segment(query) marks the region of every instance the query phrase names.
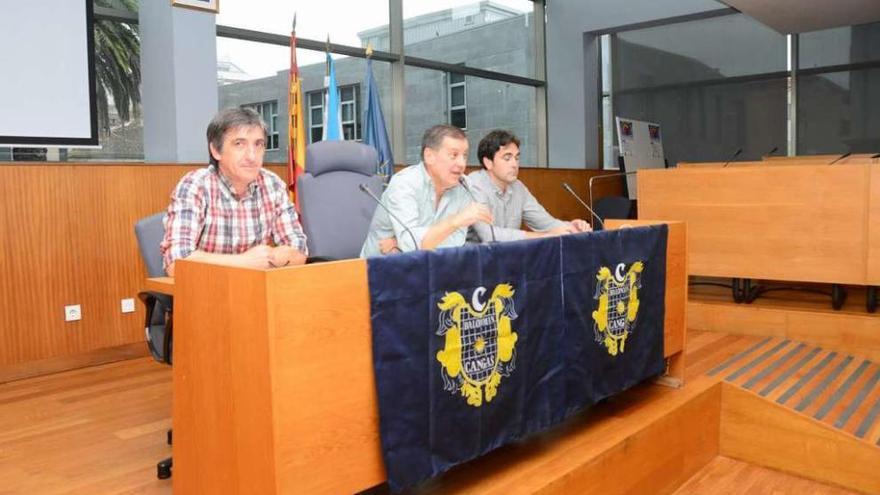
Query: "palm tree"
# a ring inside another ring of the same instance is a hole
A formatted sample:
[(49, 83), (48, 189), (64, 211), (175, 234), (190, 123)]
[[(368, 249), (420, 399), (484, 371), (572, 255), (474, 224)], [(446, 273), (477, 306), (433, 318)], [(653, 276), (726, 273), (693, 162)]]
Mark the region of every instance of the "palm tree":
[[(117, 114), (123, 123), (139, 116), (141, 75), (140, 68), (140, 43), (139, 34), (136, 26), (116, 21), (98, 20), (95, 24), (94, 34), (95, 40), (95, 65), (98, 118), (101, 128), (108, 134), (110, 130), (109, 100), (112, 96)], [(93, 0), (96, 6), (127, 10), (137, 13), (138, 5), (137, 0)]]

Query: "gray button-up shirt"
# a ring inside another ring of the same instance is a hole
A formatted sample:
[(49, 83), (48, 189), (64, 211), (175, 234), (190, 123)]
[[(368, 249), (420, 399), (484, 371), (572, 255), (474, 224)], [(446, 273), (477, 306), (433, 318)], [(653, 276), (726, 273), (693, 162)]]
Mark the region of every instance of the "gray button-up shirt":
[[(459, 185), (444, 192), (436, 209), (434, 205), (435, 191), (432, 181), (425, 168), (422, 162), (412, 165), (393, 175), (391, 180), (381, 197), (382, 203), (397, 216), (412, 233), (419, 246), (425, 234), (430, 227), (439, 221), (457, 213), (472, 201), (466, 190)], [(410, 236), (398, 221), (393, 221), (383, 208), (377, 206), (371, 223), (369, 232), (360, 255), (362, 257), (381, 255), (378, 244), (380, 240), (395, 236), (399, 250), (406, 252), (418, 249)], [(467, 234), (466, 227), (456, 230), (437, 247), (452, 247), (464, 245)]]
[[(526, 234), (521, 228), (523, 221), (531, 230), (540, 232), (566, 225), (566, 223), (551, 216), (538, 202), (522, 182), (518, 180), (509, 186), (503, 191), (493, 182), (486, 170), (480, 170), (467, 175), (468, 183), (478, 202), (489, 206), (494, 216), (494, 228), (496, 241), (508, 241), (524, 239)], [(492, 234), (488, 225), (484, 223), (476, 223), (470, 229), (468, 240), (474, 242), (487, 242), (492, 241)]]

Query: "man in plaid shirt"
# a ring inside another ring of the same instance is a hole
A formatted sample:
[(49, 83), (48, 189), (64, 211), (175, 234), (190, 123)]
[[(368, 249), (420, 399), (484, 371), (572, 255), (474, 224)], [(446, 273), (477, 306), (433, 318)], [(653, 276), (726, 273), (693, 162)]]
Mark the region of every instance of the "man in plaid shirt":
[(166, 235), (160, 245), (166, 273), (173, 277), (175, 260), (182, 258), (242, 267), (265, 268), (303, 264), (307, 254), (306, 239), (287, 191), (286, 184), (273, 172), (263, 169), (263, 159), (266, 143), (266, 128), (257, 112), (244, 108), (230, 108), (221, 111), (213, 118), (207, 129), (210, 166), (187, 173), (174, 189), (164, 222)]

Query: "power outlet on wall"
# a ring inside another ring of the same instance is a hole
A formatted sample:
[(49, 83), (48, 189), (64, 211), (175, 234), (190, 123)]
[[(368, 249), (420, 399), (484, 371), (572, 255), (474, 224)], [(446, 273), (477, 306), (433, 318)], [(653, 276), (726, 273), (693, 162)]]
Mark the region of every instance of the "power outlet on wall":
[(74, 305), (68, 305), (64, 307), (65, 315), (65, 322), (77, 321), (81, 320), (82, 316), (81, 310), (81, 306), (78, 304)]
[(135, 302), (133, 298), (125, 298), (121, 300), (121, 313), (131, 313), (135, 311)]

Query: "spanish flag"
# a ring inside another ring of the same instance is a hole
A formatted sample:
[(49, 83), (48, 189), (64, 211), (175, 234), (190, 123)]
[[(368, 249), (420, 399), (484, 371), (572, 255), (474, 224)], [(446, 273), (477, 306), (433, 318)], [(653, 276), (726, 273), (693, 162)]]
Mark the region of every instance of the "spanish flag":
[(305, 128), (303, 124), (303, 110), (301, 82), (299, 78), (296, 57), (296, 37), (295, 33), (296, 19), (295, 14), (292, 26), (290, 48), (291, 46), (290, 56), (291, 60), (289, 72), (288, 131), (289, 140), (288, 147), (288, 166), (287, 175), (291, 200), (296, 204), (295, 191), (297, 177), (305, 171)]

